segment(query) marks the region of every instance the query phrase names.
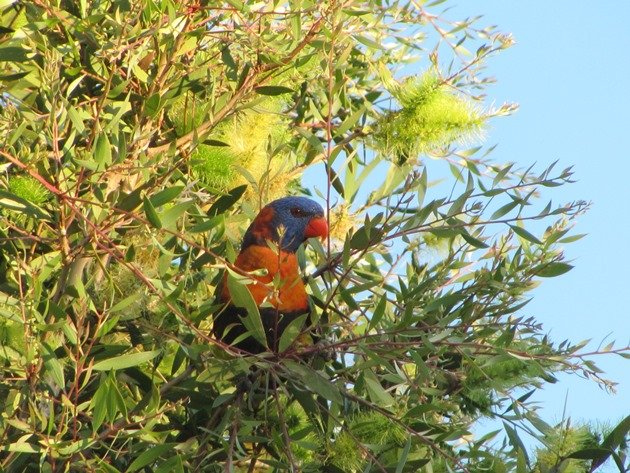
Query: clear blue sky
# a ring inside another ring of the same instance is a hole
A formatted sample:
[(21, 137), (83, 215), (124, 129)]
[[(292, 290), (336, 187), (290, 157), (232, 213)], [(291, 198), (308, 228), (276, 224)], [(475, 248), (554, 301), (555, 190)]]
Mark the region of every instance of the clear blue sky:
[[(556, 160), (560, 169), (573, 165), (577, 183), (553, 190), (549, 195), (556, 203), (581, 199), (593, 202), (591, 210), (579, 219), (576, 232), (589, 234), (583, 239), (566, 247), (566, 255), (575, 263), (575, 269), (561, 277), (545, 280), (534, 292), (534, 299), (525, 310), (543, 322), (552, 339), (558, 342), (567, 338), (575, 342), (591, 338), (593, 348), (605, 338), (622, 346), (630, 342), (630, 312), (627, 301), (630, 296), (628, 272), (630, 260), (626, 246), (630, 229), (627, 213), (630, 191), (627, 174), (630, 158), (626, 143), (630, 129), (630, 96), (627, 83), (630, 73), (630, 2), (578, 2), (565, 0), (520, 2), (486, 0), (477, 2), (463, 2), (448, 13), (449, 19), (484, 14), (483, 23), (498, 25), (501, 31), (513, 33), (518, 44), (488, 62), (488, 69), (499, 81), (486, 92), (499, 104), (505, 101), (518, 102), (521, 108), (514, 116), (493, 121), (485, 142), (499, 144), (492, 157), (496, 162), (515, 161), (523, 166), (536, 162), (542, 167)], [(567, 397), (567, 414), (573, 421), (588, 420), (614, 423), (630, 413), (630, 362), (617, 356), (597, 357), (598, 365), (606, 371), (606, 377), (619, 382), (617, 396), (608, 395), (593, 383), (573, 376), (562, 376), (559, 383), (547, 387), (535, 397), (543, 406), (543, 416), (549, 423), (560, 420)]]

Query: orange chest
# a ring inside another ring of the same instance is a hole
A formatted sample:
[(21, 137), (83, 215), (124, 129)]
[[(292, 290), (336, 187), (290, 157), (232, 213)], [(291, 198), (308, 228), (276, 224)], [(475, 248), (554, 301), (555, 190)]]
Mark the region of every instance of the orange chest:
[[(267, 274), (253, 277), (257, 282), (247, 285), (258, 307), (267, 302), (282, 312), (303, 312), (308, 310), (308, 299), (305, 288), (299, 273), (299, 268), (296, 255), (292, 253), (281, 252), (278, 254), (268, 247), (253, 245), (247, 248), (239, 254), (235, 262), (235, 266), (245, 271), (266, 270)], [(221, 295), (222, 300), (227, 301), (231, 299), (225, 279)]]

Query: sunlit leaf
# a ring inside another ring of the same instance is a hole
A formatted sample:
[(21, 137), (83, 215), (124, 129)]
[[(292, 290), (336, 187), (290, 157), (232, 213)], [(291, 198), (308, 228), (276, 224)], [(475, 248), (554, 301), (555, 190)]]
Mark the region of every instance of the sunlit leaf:
[(103, 360), (98, 362), (93, 365), (93, 370), (100, 371), (119, 370), (139, 365), (146, 362), (150, 361), (162, 353), (162, 350), (153, 350), (153, 351), (130, 353), (122, 355), (112, 358)]

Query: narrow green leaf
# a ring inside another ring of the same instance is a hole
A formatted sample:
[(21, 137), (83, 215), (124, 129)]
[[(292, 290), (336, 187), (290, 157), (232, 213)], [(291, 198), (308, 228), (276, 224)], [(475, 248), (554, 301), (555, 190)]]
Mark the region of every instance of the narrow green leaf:
[[(110, 332), (117, 324), (120, 318), (120, 315), (115, 315), (108, 317), (105, 321), (99, 328), (96, 335), (98, 337), (102, 337)], [(142, 294), (135, 294), (125, 299), (126, 300), (130, 299), (130, 297), (141, 295)]]
[(144, 196), (143, 201), (143, 206), (145, 214), (149, 223), (153, 226), (158, 229), (162, 228), (162, 223), (155, 209), (148, 198)]
[(227, 143), (216, 139), (214, 139), (209, 138), (205, 140), (204, 139), (203, 144), (208, 146), (223, 147), (227, 147), (231, 146)]
[(342, 183), (337, 173), (332, 167), (327, 164), (326, 166), (326, 170), (329, 175), (331, 184), (336, 191), (343, 197), (345, 197), (345, 191)]
[(71, 455), (81, 451), (87, 450), (90, 447), (96, 443), (96, 441), (89, 439), (84, 439), (80, 440), (61, 444), (64, 446), (58, 446), (54, 449), (61, 455)]
[(524, 444), (522, 440), (519, 436), (516, 430), (505, 422), (503, 422), (504, 429), (508, 437), (509, 443), (513, 446), (515, 450), (522, 451), (525, 457), (526, 463), (529, 463), (529, 459), (527, 455), (527, 451)]
[(336, 135), (338, 136), (342, 135), (350, 129), (355, 127), (361, 117), (362, 117), (366, 110), (366, 106), (361, 106), (345, 119), (341, 124), (335, 131)]
[(202, 221), (189, 228), (188, 231), (191, 233), (199, 233), (206, 232), (211, 229), (221, 224), (224, 220), (224, 215), (219, 215)]
[(5, 82), (7, 82), (19, 80), (27, 76), (31, 72), (23, 72), (19, 73), (3, 75), (0, 75), (0, 81)]
[(610, 457), (611, 451), (607, 449), (597, 448), (587, 448), (579, 450), (567, 455), (567, 458), (598, 461), (599, 459)]
[(301, 382), (314, 393), (319, 395), (330, 401), (340, 404), (343, 399), (339, 388), (328, 379), (318, 372), (309, 367), (291, 361), (286, 363), (287, 367), (298, 374)]
[(221, 51), (221, 55), (223, 63), (227, 66), (227, 76), (231, 81), (236, 81), (237, 77), (237, 66), (235, 61), (227, 44)]
[(0, 48), (0, 61), (15, 62), (26, 62), (28, 59), (27, 54), (27, 50), (20, 47), (14, 46), (5, 46)]
[(295, 91), (288, 87), (282, 86), (259, 86), (254, 89), (256, 93), (261, 95), (274, 96), (285, 94), (292, 93)]
[(561, 239), (557, 242), (563, 244), (567, 243), (571, 243), (579, 240), (586, 236), (588, 234), (575, 234), (577, 235), (572, 235)]
[(316, 152), (320, 153), (324, 153), (324, 149), (322, 144), (318, 137), (309, 131), (309, 130), (299, 127), (295, 130), (304, 138), (305, 138), (310, 145)]
[(398, 463), (396, 468), (395, 473), (402, 473), (405, 471), (405, 467), (407, 460), (412, 444), (412, 440), (411, 436), (409, 436), (401, 453), (398, 459)]
[(534, 273), (540, 277), (555, 277), (563, 274), (569, 271), (573, 268), (573, 265), (561, 262), (555, 262), (544, 265)]
[(222, 196), (215, 202), (213, 204), (208, 211), (207, 215), (211, 217), (227, 211), (239, 200), (246, 190), (248, 186), (245, 184), (232, 189), (226, 194)]
[(513, 166), (515, 164), (513, 163), (512, 163), (507, 166), (503, 168), (498, 172), (497, 173), (493, 181), (492, 186), (493, 188), (501, 182), (509, 172)]
[(602, 446), (613, 449), (621, 445), (625, 438), (630, 432), (630, 415), (622, 420), (606, 437), (602, 442)]
[(297, 317), (289, 323), (283, 332), (280, 339), (278, 347), (278, 351), (282, 352), (289, 348), (292, 344), (302, 332), (306, 318), (310, 315), (308, 314), (304, 314)]
[(97, 137), (96, 141), (93, 154), (94, 160), (97, 164), (97, 168), (100, 170), (104, 170), (106, 166), (111, 164), (112, 160), (111, 144), (106, 134), (102, 133)]
[(517, 206), (519, 205), (519, 201), (513, 201), (509, 203), (504, 205), (497, 210), (491, 215), (490, 220), (495, 220), (501, 218), (512, 210)]
[(529, 232), (523, 228), (516, 225), (511, 225), (510, 223), (510, 228), (519, 236), (524, 239), (530, 242), (538, 244), (542, 244), (542, 243), (539, 239)]
[(185, 212), (194, 204), (194, 200), (189, 200), (174, 205), (170, 207), (162, 213), (160, 220), (164, 228), (175, 229), (177, 225), (177, 221), (184, 216)]
[(4, 451), (20, 453), (38, 453), (41, 451), (41, 447), (37, 445), (25, 442), (16, 442), (0, 447), (0, 450)]
[(174, 449), (175, 443), (165, 443), (163, 444), (158, 444), (143, 452), (131, 463), (126, 471), (129, 472), (133, 472), (137, 471), (146, 466), (154, 462), (158, 458), (165, 453), (169, 451)]
[(150, 197), (150, 201), (152, 205), (156, 208), (166, 204), (170, 202), (176, 198), (183, 190), (185, 186), (172, 186), (174, 187), (169, 187), (161, 191)]
[(62, 365), (57, 358), (54, 351), (50, 345), (46, 343), (42, 343), (43, 355), (44, 366), (45, 370), (52, 378), (57, 385), (59, 389), (63, 389), (65, 386), (65, 379)]
[(107, 377), (102, 376), (100, 380), (99, 386), (92, 398), (91, 405), (93, 409), (92, 414), (92, 428), (93, 432), (97, 432), (105, 419), (107, 412), (107, 404), (106, 400), (109, 392), (109, 382)]
[(256, 340), (267, 348), (267, 341), (264, 328), (259, 310), (250, 291), (242, 281), (241, 277), (227, 267), (227, 284), (233, 304), (238, 307), (246, 308), (247, 314), (243, 319), (243, 323), (245, 327)]
[(163, 352), (160, 350), (152, 350), (154, 351), (131, 353), (122, 355), (95, 363), (92, 370), (99, 371), (104, 371), (124, 369), (135, 366), (150, 361)]
[(23, 213), (29, 216), (37, 219), (50, 221), (51, 219), (50, 215), (45, 211), (39, 207), (22, 198), (15, 195), (14, 194), (0, 189), (0, 208), (5, 208)]
[(462, 231), (460, 235), (461, 235), (464, 240), (471, 245), (477, 248), (478, 248), (482, 249), (490, 247), (488, 245), (482, 241), (474, 237), (467, 232), (466, 231)]
[(387, 297), (381, 297), (378, 302), (374, 310), (368, 326), (368, 331), (376, 327), (384, 315), (387, 302)]
[(418, 207), (421, 208), (425, 197), (428, 186), (428, 179), (427, 170), (425, 166), (422, 173), (420, 178), (417, 182), (417, 197)]
[(154, 94), (148, 98), (145, 102), (145, 112), (148, 116), (152, 117), (156, 117), (160, 111), (163, 105), (161, 101), (161, 98), (159, 94)]
[(184, 473), (184, 469), (182, 459), (182, 455), (176, 454), (160, 464), (154, 471), (154, 473)]
[(364, 373), (365, 386), (370, 399), (376, 404), (383, 407), (388, 407), (394, 405), (394, 398), (385, 390), (376, 376), (371, 370), (366, 370)]
[(373, 50), (376, 51), (383, 49), (383, 46), (377, 42), (373, 40), (373, 39), (363, 35), (354, 35), (353, 37), (359, 42), (364, 45)]

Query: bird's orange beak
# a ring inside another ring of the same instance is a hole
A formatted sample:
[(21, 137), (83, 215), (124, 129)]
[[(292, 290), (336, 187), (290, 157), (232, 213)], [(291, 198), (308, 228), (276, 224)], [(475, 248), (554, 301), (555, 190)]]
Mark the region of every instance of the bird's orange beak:
[(305, 229), (304, 235), (306, 239), (307, 238), (319, 237), (323, 239), (328, 236), (328, 229), (329, 231), (327, 220), (323, 217), (313, 217), (309, 222)]

